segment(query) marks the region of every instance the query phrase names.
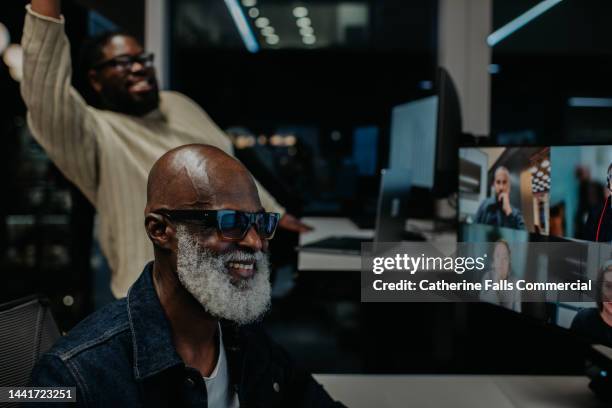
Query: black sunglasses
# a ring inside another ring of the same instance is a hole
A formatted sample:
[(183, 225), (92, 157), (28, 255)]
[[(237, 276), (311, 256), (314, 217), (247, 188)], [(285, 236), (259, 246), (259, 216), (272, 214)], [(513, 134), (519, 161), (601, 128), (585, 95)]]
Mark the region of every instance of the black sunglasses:
[(144, 68), (149, 68), (153, 66), (154, 54), (152, 53), (143, 53), (138, 55), (121, 55), (98, 63), (93, 65), (92, 69), (96, 70), (100, 70), (107, 67), (112, 67), (121, 70), (126, 70), (131, 69), (134, 63), (140, 63)]
[(155, 212), (165, 216), (173, 221), (180, 222), (190, 222), (195, 223), (209, 227), (216, 227), (224, 239), (235, 241), (243, 240), (252, 225), (255, 225), (257, 231), (261, 238), (267, 240), (272, 239), (278, 225), (280, 217), (280, 213), (260, 212), (253, 213), (236, 210), (194, 210), (186, 209), (184, 210), (159, 210)]

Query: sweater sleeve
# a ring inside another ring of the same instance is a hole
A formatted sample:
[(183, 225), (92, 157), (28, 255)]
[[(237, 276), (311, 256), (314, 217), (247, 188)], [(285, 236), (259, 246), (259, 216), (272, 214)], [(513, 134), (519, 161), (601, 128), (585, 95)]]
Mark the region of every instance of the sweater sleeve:
[(36, 14), (28, 4), (22, 39), (23, 55), (23, 79), (21, 83), (21, 94), (28, 109), (27, 118), (29, 127), (34, 137), (45, 150), (50, 158), (68, 179), (75, 183), (89, 200), (95, 204), (98, 178), (97, 169), (97, 136), (100, 132), (100, 126), (93, 111), (71, 85), (71, 67), (70, 46), (64, 31), (64, 23), (63, 16), (60, 20)]

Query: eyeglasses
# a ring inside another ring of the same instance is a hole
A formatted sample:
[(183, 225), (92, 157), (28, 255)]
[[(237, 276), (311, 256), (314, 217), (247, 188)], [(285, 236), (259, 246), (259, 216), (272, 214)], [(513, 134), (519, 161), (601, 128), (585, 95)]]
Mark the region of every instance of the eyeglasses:
[(123, 55), (95, 64), (92, 68), (95, 70), (100, 70), (107, 67), (112, 67), (116, 69), (121, 71), (125, 71), (131, 69), (134, 63), (138, 63), (145, 68), (151, 68), (153, 65), (154, 57), (154, 53), (143, 53), (138, 55)]
[(211, 210), (207, 211), (206, 210), (160, 210), (156, 212), (169, 218), (170, 220), (178, 222), (190, 222), (210, 227), (216, 227), (224, 239), (235, 241), (243, 240), (252, 225), (255, 225), (257, 231), (261, 238), (267, 240), (272, 239), (278, 225), (280, 217), (279, 213), (261, 212), (254, 213), (235, 210)]

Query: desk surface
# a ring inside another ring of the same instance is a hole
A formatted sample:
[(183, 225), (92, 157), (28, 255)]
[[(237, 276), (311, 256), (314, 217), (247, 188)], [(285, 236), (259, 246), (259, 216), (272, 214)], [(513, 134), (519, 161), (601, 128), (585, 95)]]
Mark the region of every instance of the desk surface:
[(441, 408), (445, 407), (462, 408), (599, 408), (604, 406), (587, 387), (589, 381), (586, 377), (564, 376), (496, 376), (462, 375), (329, 375), (319, 374), (314, 376), (333, 397), (351, 408), (369, 408), (422, 407)]
[[(349, 218), (331, 217), (307, 217), (302, 219), (302, 221), (314, 227), (314, 231), (300, 235), (299, 245), (304, 245), (315, 241), (333, 236), (345, 236), (362, 237), (366, 239), (372, 239), (374, 235), (374, 230), (360, 230)], [(298, 270), (311, 272), (322, 271), (345, 271), (349, 272), (360, 271), (361, 267), (361, 256), (351, 255), (306, 252), (299, 252), (298, 257)], [(410, 220), (406, 223), (409, 229), (415, 229), (424, 234), (429, 241), (434, 242), (456, 242), (456, 233), (445, 233), (439, 234), (432, 231), (432, 221), (422, 220)]]
[[(309, 217), (301, 220), (305, 223), (314, 227), (314, 230), (308, 233), (300, 234), (300, 245), (304, 245), (322, 239), (335, 235), (362, 237), (365, 239), (373, 239), (373, 230), (360, 230), (349, 218), (321, 217)], [(300, 251), (298, 255), (298, 271), (360, 271), (361, 267), (361, 256), (352, 255), (305, 252)]]

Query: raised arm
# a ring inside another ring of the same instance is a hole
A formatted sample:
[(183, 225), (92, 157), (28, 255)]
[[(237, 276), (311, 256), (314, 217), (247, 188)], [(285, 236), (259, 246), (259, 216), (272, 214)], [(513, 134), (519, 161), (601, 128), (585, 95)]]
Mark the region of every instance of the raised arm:
[(64, 22), (60, 12), (60, 0), (33, 0), (27, 11), (22, 39), (22, 46), (24, 51), (23, 78), (21, 85), (22, 96), (28, 109), (28, 122), (31, 132), (47, 153), (51, 159), (67, 178), (76, 184), (92, 203), (96, 203), (97, 177), (97, 136), (100, 132), (100, 125), (93, 111), (71, 85), (72, 72), (69, 43), (64, 32)]
[(32, 11), (45, 16), (57, 19), (60, 19), (61, 1), (59, 0), (32, 0), (31, 5)]

